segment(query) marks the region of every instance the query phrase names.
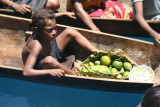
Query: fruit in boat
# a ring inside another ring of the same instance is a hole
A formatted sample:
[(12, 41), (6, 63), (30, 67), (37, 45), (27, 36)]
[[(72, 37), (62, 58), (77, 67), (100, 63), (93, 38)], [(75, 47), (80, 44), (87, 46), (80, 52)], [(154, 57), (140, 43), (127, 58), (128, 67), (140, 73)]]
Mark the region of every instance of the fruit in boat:
[(110, 57), (105, 55), (106, 56), (102, 56), (100, 60), (101, 64), (104, 65), (109, 66), (111, 62), (111, 58)]
[(115, 60), (112, 64), (112, 67), (118, 69), (116, 70), (121, 70), (121, 69), (123, 65), (122, 61)]
[(93, 62), (89, 62), (88, 65), (90, 66), (94, 66), (94, 63)]
[(116, 68), (112, 68), (111, 71), (112, 74), (118, 73), (117, 69)]
[(120, 74), (119, 74), (115, 77), (118, 79), (122, 79), (123, 76)]
[(110, 73), (110, 71), (108, 67), (103, 65), (98, 65), (94, 66), (91, 66), (92, 70), (101, 72), (101, 73), (105, 74)]
[(87, 75), (88, 71), (87, 69), (83, 68), (80, 72), (85, 75)]
[(95, 65), (100, 65), (100, 61), (95, 61)]
[(120, 71), (120, 73), (123, 73), (124, 72), (124, 68), (122, 67)]
[(123, 74), (123, 78), (128, 78), (129, 74), (128, 70), (127, 72), (126, 70)]
[(133, 68), (132, 67), (131, 63), (127, 62), (124, 62), (123, 66), (125, 70), (129, 71)]

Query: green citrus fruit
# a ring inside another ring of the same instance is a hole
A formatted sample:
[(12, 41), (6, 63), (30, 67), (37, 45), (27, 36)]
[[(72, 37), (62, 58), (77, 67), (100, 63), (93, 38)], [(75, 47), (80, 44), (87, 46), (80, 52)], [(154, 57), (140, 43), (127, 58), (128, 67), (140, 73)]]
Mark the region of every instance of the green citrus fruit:
[(118, 72), (116, 68), (112, 68), (111, 71), (112, 74), (114, 74)]
[(128, 70), (127, 72), (126, 70), (123, 74), (123, 75), (124, 78), (128, 78), (129, 74)]
[(111, 58), (108, 56), (102, 56), (100, 60), (101, 64), (104, 65), (109, 66), (111, 62)]
[(100, 61), (95, 61), (95, 65), (100, 65)]
[(90, 65), (88, 66), (94, 66), (94, 63), (92, 62), (87, 63)]
[(133, 68), (132, 67), (131, 63), (128, 62), (124, 62), (124, 66), (123, 64), (125, 70), (129, 71)]
[(120, 74), (118, 74), (116, 78), (119, 79), (121, 79), (123, 76)]
[(123, 65), (124, 64), (120, 61), (117, 60), (112, 63), (112, 67), (116, 68), (117, 70), (121, 70), (121, 69)]
[(120, 73), (123, 73), (124, 72), (124, 68), (122, 67), (120, 71)]

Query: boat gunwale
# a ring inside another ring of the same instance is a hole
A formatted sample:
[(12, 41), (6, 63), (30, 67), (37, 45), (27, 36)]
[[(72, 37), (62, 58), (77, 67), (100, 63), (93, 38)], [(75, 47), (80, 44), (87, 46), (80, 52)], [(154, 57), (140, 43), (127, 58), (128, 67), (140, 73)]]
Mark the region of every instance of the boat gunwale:
[[(143, 82), (137, 81), (123, 80), (113, 79), (103, 78), (89, 77), (83, 76), (79, 76), (67, 74), (65, 74), (65, 77), (70, 78), (80, 79), (91, 80), (101, 81), (112, 82), (121, 82), (125, 83), (140, 84), (153, 84), (153, 82)], [(6, 69), (17, 71), (19, 71), (23, 72), (23, 69), (22, 68), (12, 67), (8, 66), (0, 65), (0, 69), (3, 69), (1, 68)]]

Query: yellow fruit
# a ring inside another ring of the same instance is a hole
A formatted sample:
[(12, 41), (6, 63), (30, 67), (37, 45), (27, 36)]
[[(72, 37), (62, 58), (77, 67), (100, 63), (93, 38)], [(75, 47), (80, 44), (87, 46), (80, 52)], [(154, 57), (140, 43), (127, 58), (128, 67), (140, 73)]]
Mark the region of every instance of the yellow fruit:
[(111, 58), (108, 56), (102, 56), (100, 60), (101, 64), (104, 65), (109, 66), (111, 62)]

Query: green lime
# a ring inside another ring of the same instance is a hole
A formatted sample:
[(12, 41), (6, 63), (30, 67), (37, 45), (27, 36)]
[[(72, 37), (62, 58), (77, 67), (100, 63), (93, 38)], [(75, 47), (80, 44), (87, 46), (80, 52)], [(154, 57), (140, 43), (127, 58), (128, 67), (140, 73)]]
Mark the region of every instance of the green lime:
[(95, 65), (100, 65), (100, 61), (95, 61)]
[(94, 66), (94, 63), (93, 62), (89, 62), (88, 65), (90, 66)]
[(117, 60), (112, 63), (112, 67), (116, 68), (117, 70), (121, 70), (121, 69), (123, 65), (124, 64), (120, 61)]
[(123, 75), (124, 78), (128, 78), (129, 74), (128, 70), (127, 72), (126, 70), (123, 74)]
[(118, 73), (117, 69), (116, 68), (112, 68), (111, 71), (112, 74)]
[(120, 71), (120, 73), (123, 73), (124, 72), (124, 68), (122, 67)]
[(129, 71), (133, 68), (132, 67), (131, 63), (128, 62), (124, 62), (124, 66), (123, 64), (125, 70)]
[(102, 56), (100, 60), (101, 64), (104, 65), (109, 66), (111, 62), (111, 58), (108, 56)]
[(117, 79), (121, 79), (123, 76), (120, 74), (119, 73), (116, 77)]

